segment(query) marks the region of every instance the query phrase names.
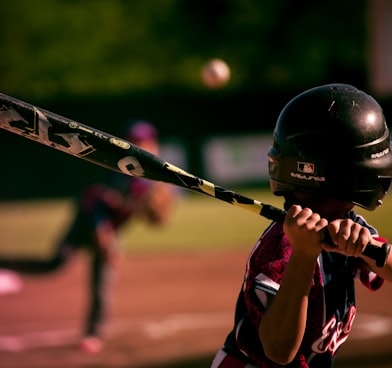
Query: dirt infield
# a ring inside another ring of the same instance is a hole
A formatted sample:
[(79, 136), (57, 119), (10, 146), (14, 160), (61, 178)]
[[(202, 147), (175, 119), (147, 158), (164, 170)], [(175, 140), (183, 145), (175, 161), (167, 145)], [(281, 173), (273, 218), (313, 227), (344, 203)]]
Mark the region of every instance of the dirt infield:
[[(97, 355), (84, 355), (77, 348), (85, 300), (84, 287), (86, 281), (85, 260), (81, 255), (59, 272), (51, 276), (33, 277), (23, 277), (24, 287), (20, 293), (0, 296), (0, 368), (6, 368), (125, 367), (208, 367), (215, 352), (221, 345), (232, 324), (234, 306), (239, 289), (248, 252), (247, 250), (234, 250), (229, 252), (215, 251), (208, 253), (163, 253), (158, 255), (138, 254), (128, 254), (122, 263), (117, 277), (114, 281), (114, 295), (110, 317), (107, 324), (105, 349)], [(336, 367), (392, 367), (392, 337), (392, 287), (388, 286), (384, 292), (370, 296), (368, 291), (359, 290), (358, 300), (360, 311), (354, 326), (352, 336), (339, 356)]]

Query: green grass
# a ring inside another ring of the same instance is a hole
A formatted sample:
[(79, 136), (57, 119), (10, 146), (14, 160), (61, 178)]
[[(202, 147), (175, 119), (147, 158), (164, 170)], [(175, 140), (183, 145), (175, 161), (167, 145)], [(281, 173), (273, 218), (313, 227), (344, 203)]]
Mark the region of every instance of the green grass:
[[(120, 234), (121, 239), (126, 249), (133, 252), (166, 251), (181, 251), (209, 249), (214, 250), (240, 248), (250, 249), (269, 222), (264, 218), (244, 209), (233, 206), (228, 203), (198, 193), (186, 192), (184, 196), (180, 199), (170, 223), (163, 227), (151, 227), (140, 221), (130, 223), (123, 228)], [(50, 252), (52, 245), (62, 233), (71, 217), (73, 208), (72, 202), (69, 198), (59, 200), (41, 200), (8, 202), (0, 203), (0, 253), (13, 254), (22, 253), (26, 254), (44, 255)], [(375, 225), (383, 236), (392, 239), (392, 229), (390, 222), (392, 211), (392, 194), (384, 200), (384, 205), (372, 213), (358, 208), (357, 212), (363, 214), (371, 224)], [(263, 202), (282, 207), (282, 199), (271, 195), (268, 189), (240, 191), (240, 193)]]

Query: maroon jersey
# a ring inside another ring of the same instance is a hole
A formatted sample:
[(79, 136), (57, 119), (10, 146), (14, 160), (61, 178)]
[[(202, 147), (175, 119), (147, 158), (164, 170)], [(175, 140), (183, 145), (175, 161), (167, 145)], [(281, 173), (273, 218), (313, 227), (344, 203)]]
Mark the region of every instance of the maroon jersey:
[[(345, 256), (337, 253), (323, 251), (320, 255), (314, 273), (309, 299), (306, 329), (301, 346), (293, 362), (284, 367), (299, 367), (303, 368), (312, 367), (322, 368), (331, 367), (335, 354), (348, 337), (356, 314), (356, 306), (354, 281), (357, 276), (365, 286), (372, 290), (377, 290), (385, 281), (374, 273), (362, 268), (358, 258)], [(278, 290), (291, 253), (291, 246), (283, 231), (282, 224), (272, 223), (266, 230), (253, 248), (248, 260), (243, 284), (237, 302), (234, 328), (228, 336), (223, 349), (225, 353), (246, 363), (263, 368), (281, 367), (270, 361), (265, 355), (258, 334), (258, 327), (265, 311), (268, 294), (275, 295)], [(362, 217), (350, 212), (349, 217), (364, 226), (368, 227), (373, 236), (377, 237), (377, 231), (367, 224)], [(225, 368), (225, 361), (220, 367)]]

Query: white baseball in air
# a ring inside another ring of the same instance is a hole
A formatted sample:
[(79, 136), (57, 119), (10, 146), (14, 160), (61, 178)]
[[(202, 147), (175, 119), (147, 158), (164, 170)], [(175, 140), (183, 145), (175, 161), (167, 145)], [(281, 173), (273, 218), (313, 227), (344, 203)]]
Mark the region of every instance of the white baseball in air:
[(229, 81), (231, 76), (231, 72), (229, 67), (226, 62), (220, 59), (215, 58), (207, 62), (203, 67), (201, 71), (201, 77), (203, 84), (209, 88), (213, 89), (222, 87), (226, 85)]

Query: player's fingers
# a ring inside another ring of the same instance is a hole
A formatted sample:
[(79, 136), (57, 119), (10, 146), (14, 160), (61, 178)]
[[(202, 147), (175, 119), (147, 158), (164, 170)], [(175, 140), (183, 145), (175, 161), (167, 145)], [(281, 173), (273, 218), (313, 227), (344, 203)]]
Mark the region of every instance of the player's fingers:
[(330, 249), (349, 256), (359, 256), (362, 252), (370, 239), (370, 233), (368, 229), (355, 222), (351, 220), (347, 219), (348, 220), (338, 220), (331, 222), (328, 226), (329, 233), (332, 241), (336, 247)]
[(352, 220), (345, 220), (340, 223), (340, 226), (338, 234), (338, 242), (344, 243), (347, 242), (352, 234), (353, 228), (353, 224)]
[(310, 209), (295, 205), (290, 207), (283, 225), (284, 231), (288, 238), (292, 246), (293, 252), (302, 253), (300, 254), (314, 257), (319, 255), (322, 249), (321, 244), (323, 236), (323, 232), (319, 230), (326, 225), (326, 220), (321, 220), (319, 214), (315, 213)]
[(328, 220), (324, 218), (319, 217), (319, 219), (316, 224), (315, 226), (317, 231), (321, 230), (325, 228), (327, 228), (328, 224)]
[(294, 224), (300, 228), (302, 228), (308, 231), (319, 231), (324, 228), (328, 225), (328, 221), (320, 216), (319, 214), (314, 212), (309, 208), (302, 208), (299, 206), (295, 205), (290, 208), (288, 212), (289, 220), (289, 224)]
[(349, 222), (347, 226), (350, 227), (350, 232), (349, 237), (346, 241), (346, 245), (345, 252), (346, 255), (359, 256), (363, 251), (370, 240), (371, 236), (370, 231), (366, 228), (359, 224), (354, 222)]
[[(347, 241), (350, 235), (350, 226), (348, 226), (347, 221), (348, 220), (336, 220), (329, 223), (328, 228), (331, 240), (334, 244), (340, 248), (345, 248), (345, 244)], [(341, 245), (344, 244), (344, 246)]]
[(296, 216), (296, 221), (298, 226), (302, 227), (304, 226), (309, 230), (314, 227), (314, 224), (321, 218), (318, 214), (313, 212), (310, 208), (303, 208)]
[(330, 241), (333, 245), (337, 246), (338, 237), (339, 229), (339, 224), (337, 221), (333, 221), (328, 223), (328, 230)]
[(367, 245), (371, 240), (372, 236), (368, 228), (361, 226), (358, 236), (357, 243), (357, 249), (356, 256), (358, 256), (363, 253)]
[(292, 205), (287, 212), (286, 216), (286, 220), (292, 220), (301, 212), (302, 208), (301, 206), (297, 205)]
[(343, 233), (341, 242), (342, 244), (341, 248), (344, 249), (345, 254), (349, 256), (353, 256), (358, 255), (361, 253), (361, 249), (358, 242), (359, 235), (361, 230), (362, 226), (356, 223), (352, 223), (351, 225), (350, 222), (347, 226), (347, 230)]
[(322, 218), (321, 217), (318, 213), (310, 212), (307, 216), (304, 225), (308, 231), (314, 231), (318, 232), (319, 231), (328, 224), (327, 220)]

